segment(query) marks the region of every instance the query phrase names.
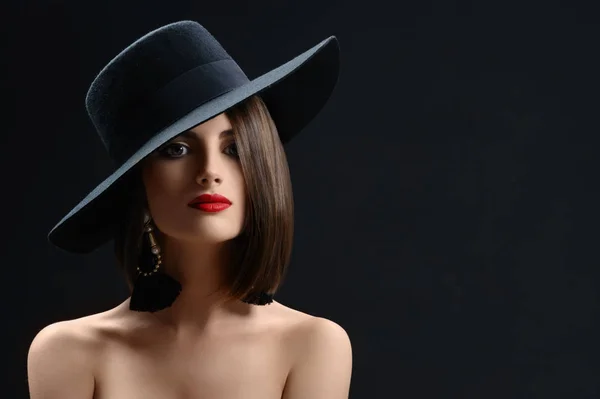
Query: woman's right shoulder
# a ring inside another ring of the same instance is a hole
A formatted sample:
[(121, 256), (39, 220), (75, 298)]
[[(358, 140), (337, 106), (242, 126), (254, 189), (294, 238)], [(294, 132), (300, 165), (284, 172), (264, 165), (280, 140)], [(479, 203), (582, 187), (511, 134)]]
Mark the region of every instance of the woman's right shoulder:
[(75, 319), (59, 321), (50, 324), (42, 328), (34, 337), (30, 345), (28, 353), (28, 363), (43, 361), (44, 359), (56, 356), (66, 362), (71, 362), (81, 363), (87, 367), (91, 365), (91, 360), (95, 358), (95, 355), (101, 351), (105, 340), (102, 333), (102, 319), (104, 318), (102, 314), (94, 314)]
[(98, 342), (98, 335), (95, 330), (93, 320), (94, 315), (77, 319), (60, 321), (50, 324), (41, 329), (35, 336), (30, 347), (30, 351), (44, 351), (59, 347), (63, 350), (69, 350), (75, 348), (79, 351), (86, 348), (92, 349)]
[(54, 322), (41, 329), (35, 336), (31, 344), (30, 350), (38, 350), (57, 347), (82, 353), (92, 353), (102, 351), (109, 344), (128, 341), (141, 328), (147, 327), (148, 321), (143, 315), (130, 311), (127, 300), (117, 306), (105, 311), (73, 319)]
[(35, 336), (31, 344), (31, 348), (35, 349), (39, 347), (44, 348), (57, 346), (66, 349), (65, 344), (70, 348), (75, 348), (86, 351), (100, 350), (106, 343), (108, 337), (114, 336), (118, 329), (125, 326), (126, 318), (126, 314), (123, 310), (123, 304), (106, 311), (68, 320), (58, 321), (48, 325), (41, 329)]
[(122, 315), (118, 307), (108, 311), (86, 316), (80, 318), (55, 322), (44, 327), (36, 334), (30, 345), (27, 358), (28, 379), (32, 398), (59, 398), (64, 399), (93, 397), (95, 377), (103, 351), (111, 341), (111, 337), (118, 336), (123, 324)]
[(52, 323), (39, 331), (35, 336), (30, 345), (27, 357), (27, 369), (30, 398), (76, 398), (93, 398), (95, 379), (94, 373), (95, 363), (101, 347), (98, 337), (85, 321), (78, 319)]

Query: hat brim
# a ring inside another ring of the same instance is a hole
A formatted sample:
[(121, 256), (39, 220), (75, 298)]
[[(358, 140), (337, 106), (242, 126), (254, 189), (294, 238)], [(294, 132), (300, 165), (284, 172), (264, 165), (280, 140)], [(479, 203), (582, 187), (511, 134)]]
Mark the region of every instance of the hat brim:
[(98, 185), (50, 230), (48, 237), (50, 242), (63, 250), (74, 253), (89, 253), (113, 238), (116, 222), (118, 205), (127, 189), (125, 175), (138, 163), (170, 139), (224, 112), (230, 108), (254, 95), (259, 94), (267, 106), (280, 134), (281, 141), (285, 143), (302, 130), (321, 110), (329, 98), (337, 82), (339, 73), (339, 45), (335, 36), (331, 36), (288, 62), (250, 81), (246, 84), (209, 101), (157, 133), (117, 169)]

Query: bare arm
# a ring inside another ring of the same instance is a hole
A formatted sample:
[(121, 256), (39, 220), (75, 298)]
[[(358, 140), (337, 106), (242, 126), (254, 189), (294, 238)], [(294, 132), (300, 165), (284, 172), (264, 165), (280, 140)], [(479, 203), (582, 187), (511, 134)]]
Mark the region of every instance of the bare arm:
[(92, 372), (90, 344), (84, 332), (71, 322), (59, 322), (46, 327), (38, 333), (30, 345), (27, 362), (28, 382), (31, 399), (92, 399), (94, 394), (94, 377)]
[(299, 336), (293, 349), (296, 354), (296, 359), (287, 380), (282, 399), (347, 399), (349, 394), (352, 366), (352, 352), (351, 343), (347, 334), (341, 326), (329, 320), (322, 318), (316, 318)]

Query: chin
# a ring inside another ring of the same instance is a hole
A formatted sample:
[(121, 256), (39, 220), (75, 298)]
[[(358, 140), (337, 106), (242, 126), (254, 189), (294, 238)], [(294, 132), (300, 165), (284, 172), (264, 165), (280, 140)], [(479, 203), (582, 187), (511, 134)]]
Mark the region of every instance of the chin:
[(196, 221), (190, 230), (187, 231), (186, 238), (192, 241), (200, 241), (206, 243), (212, 243), (217, 244), (226, 242), (235, 239), (241, 232), (243, 225), (239, 222), (226, 219), (219, 219)]
[(220, 244), (231, 241), (237, 237), (239, 233), (235, 234), (235, 233), (228, 234), (228, 232), (222, 232), (222, 234), (216, 234), (213, 232), (212, 234), (206, 233), (202, 233), (195, 235), (190, 235), (188, 238), (190, 241), (208, 244)]
[(198, 216), (182, 215), (173, 215), (162, 223), (160, 223), (159, 228), (163, 233), (178, 240), (214, 244), (220, 244), (234, 239), (239, 236), (243, 228), (243, 216), (236, 213), (224, 213), (204, 214), (198, 214)]

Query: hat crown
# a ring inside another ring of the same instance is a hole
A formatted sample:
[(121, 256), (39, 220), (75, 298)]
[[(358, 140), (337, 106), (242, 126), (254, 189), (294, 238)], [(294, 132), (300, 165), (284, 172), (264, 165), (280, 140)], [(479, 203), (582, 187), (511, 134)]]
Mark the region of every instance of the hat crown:
[(47, 236), (54, 245), (70, 252), (87, 253), (115, 236), (115, 228), (120, 228), (126, 208), (123, 204), (131, 183), (127, 176), (143, 159), (172, 138), (256, 95), (260, 95), (277, 129), (281, 142), (286, 143), (299, 132), (318, 114), (329, 98), (337, 82), (340, 60), (337, 39), (332, 36), (280, 66), (257, 77), (251, 81), (222, 47), (201, 25), (192, 21), (182, 21), (152, 31), (129, 46), (104, 67), (93, 82), (86, 98), (86, 108), (117, 168), (55, 225)]
[(153, 95), (179, 76), (197, 67), (217, 61), (228, 60), (235, 63), (216, 39), (201, 25), (194, 21), (181, 21), (164, 26), (145, 35), (134, 42), (122, 51), (103, 68), (91, 84), (86, 97), (86, 107), (88, 114), (104, 144), (110, 152), (115, 133), (122, 118), (127, 116), (128, 110)]

